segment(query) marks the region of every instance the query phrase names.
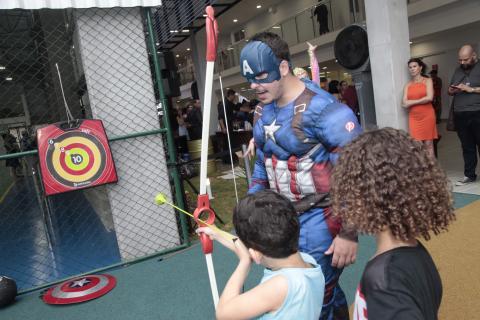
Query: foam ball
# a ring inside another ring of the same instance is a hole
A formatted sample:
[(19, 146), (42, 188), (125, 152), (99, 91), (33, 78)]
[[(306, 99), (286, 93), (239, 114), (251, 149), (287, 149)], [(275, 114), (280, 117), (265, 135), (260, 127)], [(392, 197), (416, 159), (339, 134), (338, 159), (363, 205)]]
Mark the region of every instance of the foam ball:
[(156, 204), (161, 205), (165, 203), (167, 201), (165, 195), (161, 193), (159, 193), (155, 198), (155, 200)]

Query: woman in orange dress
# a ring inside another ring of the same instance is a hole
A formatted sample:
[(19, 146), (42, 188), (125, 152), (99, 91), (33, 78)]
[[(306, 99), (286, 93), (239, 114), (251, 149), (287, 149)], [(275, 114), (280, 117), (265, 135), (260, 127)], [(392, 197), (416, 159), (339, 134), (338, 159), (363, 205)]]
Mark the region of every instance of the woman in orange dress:
[(409, 126), (410, 134), (415, 140), (422, 141), (432, 156), (434, 156), (433, 140), (437, 139), (436, 117), (432, 103), (433, 97), (433, 83), (431, 79), (426, 76), (426, 65), (421, 59), (413, 58), (408, 61), (408, 67), (412, 80), (405, 85), (403, 99), (403, 107), (408, 108), (409, 112)]

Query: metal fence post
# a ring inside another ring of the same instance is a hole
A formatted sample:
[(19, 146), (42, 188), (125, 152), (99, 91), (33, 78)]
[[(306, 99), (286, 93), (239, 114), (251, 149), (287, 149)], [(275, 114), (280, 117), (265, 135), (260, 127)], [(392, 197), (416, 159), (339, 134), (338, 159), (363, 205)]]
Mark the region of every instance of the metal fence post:
[[(177, 163), (175, 145), (169, 121), (169, 117), (168, 102), (165, 96), (162, 81), (159, 63), (155, 45), (155, 41), (150, 9), (145, 7), (146, 19), (147, 17), (148, 39), (148, 43), (152, 57), (154, 67), (156, 83), (159, 94), (162, 107), (164, 114), (162, 118), (164, 126), (167, 130), (166, 134), (167, 140), (169, 159), (169, 163)], [(184, 209), (185, 207), (182, 195), (180, 194), (182, 189), (177, 166), (172, 166), (171, 174), (174, 182), (176, 203), (180, 208)], [(180, 213), (179, 218), (181, 223), (183, 243), (189, 245), (190, 243), (188, 235), (188, 230), (186, 221), (186, 217)]]

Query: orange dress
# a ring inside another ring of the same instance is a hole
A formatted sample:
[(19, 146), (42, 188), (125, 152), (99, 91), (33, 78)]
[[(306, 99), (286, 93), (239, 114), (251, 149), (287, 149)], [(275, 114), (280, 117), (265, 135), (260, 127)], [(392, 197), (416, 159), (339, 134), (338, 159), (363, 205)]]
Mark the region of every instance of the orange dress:
[[(432, 103), (415, 105), (409, 108), (409, 123), (410, 135), (416, 140), (422, 141), (427, 140), (435, 140), (438, 136), (436, 125), (436, 117)], [(408, 87), (407, 92), (407, 100), (417, 100), (426, 96), (427, 90), (425, 81), (417, 83), (412, 82)]]

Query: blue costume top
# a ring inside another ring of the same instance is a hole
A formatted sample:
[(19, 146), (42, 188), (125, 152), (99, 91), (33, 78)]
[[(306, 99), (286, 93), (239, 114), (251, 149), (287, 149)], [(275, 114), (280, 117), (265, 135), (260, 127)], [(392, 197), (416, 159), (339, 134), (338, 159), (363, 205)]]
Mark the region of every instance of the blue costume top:
[[(258, 118), (254, 126), (254, 138), (257, 149), (257, 158), (252, 177), (249, 194), (267, 188), (272, 189), (286, 196), (294, 202), (298, 201), (311, 194), (329, 192), (331, 171), (339, 155), (340, 149), (362, 132), (356, 117), (348, 106), (340, 103), (331, 95), (321, 89), (311, 81), (305, 81), (306, 88), (296, 99), (283, 107), (279, 107), (273, 102), (262, 107), (257, 107), (256, 114)], [(321, 319), (333, 319), (332, 311), (335, 305), (347, 304), (338, 282), (341, 271), (331, 266), (331, 256), (323, 255), (341, 229), (341, 221), (333, 217), (330, 207), (323, 208), (313, 207), (299, 215), (300, 228), (299, 249), (313, 256), (323, 269), (326, 282), (324, 301), (324, 310)]]
[[(256, 120), (253, 133), (255, 143), (257, 147), (257, 158), (252, 177), (249, 194), (267, 188), (275, 190), (298, 204), (296, 208), (302, 208), (299, 217), (300, 227), (299, 250), (309, 254), (322, 266), (326, 284), (321, 319), (348, 319), (348, 307), (345, 297), (338, 284), (338, 280), (342, 270), (331, 267), (331, 257), (324, 254), (341, 228), (341, 222), (333, 217), (329, 207), (318, 207), (310, 201), (319, 193), (328, 193), (330, 189), (330, 179), (332, 168), (338, 157), (340, 149), (362, 132), (357, 119), (349, 107), (339, 102), (331, 95), (310, 81), (305, 81), (305, 90), (293, 101), (280, 108), (274, 101), (266, 105), (257, 107), (255, 113)], [(250, 83), (263, 84), (283, 80), (279, 68), (282, 62), (268, 45), (261, 41), (250, 41), (242, 50), (240, 57), (242, 74)]]
[(263, 320), (272, 319), (292, 319), (315, 320), (319, 319), (322, 307), (322, 303), (325, 286), (325, 282), (321, 267), (315, 261), (311, 256), (301, 253), (303, 260), (308, 263), (312, 264), (313, 268), (284, 268), (274, 271), (265, 269), (261, 284), (275, 276), (284, 276), (288, 282), (288, 293), (281, 307), (274, 312), (267, 313), (258, 318)]

